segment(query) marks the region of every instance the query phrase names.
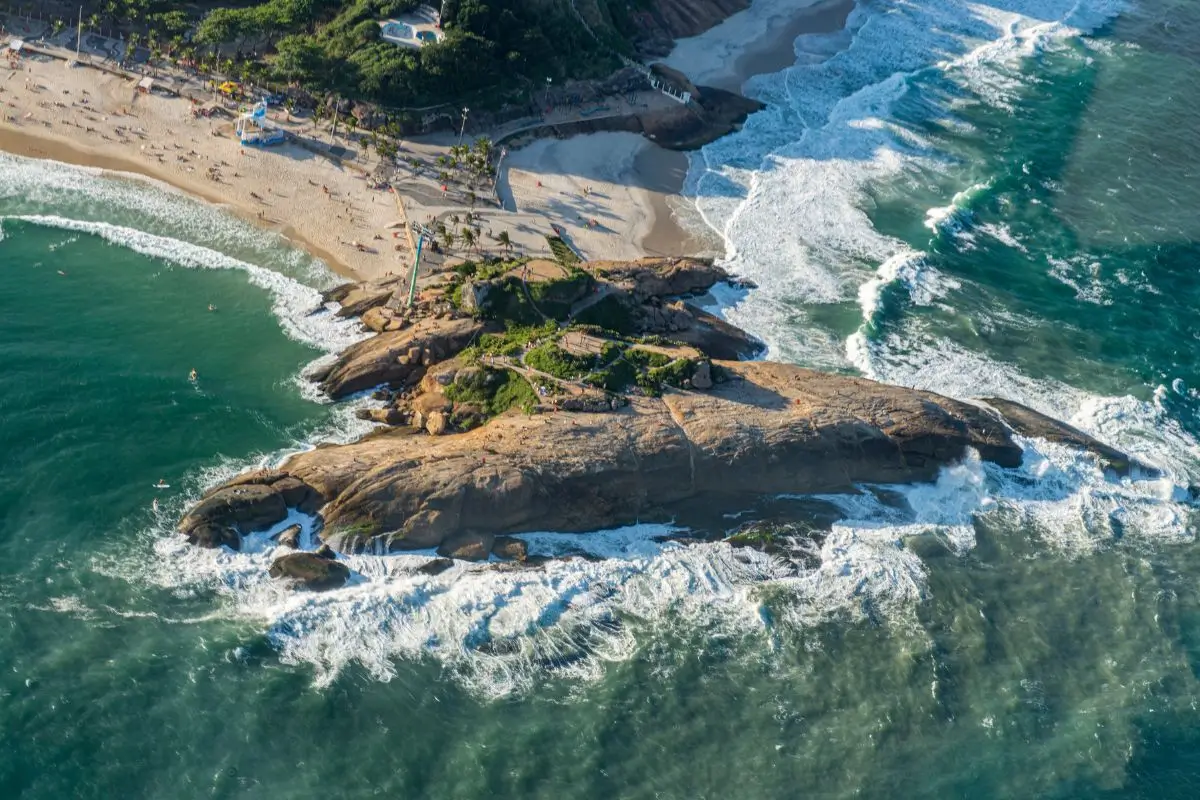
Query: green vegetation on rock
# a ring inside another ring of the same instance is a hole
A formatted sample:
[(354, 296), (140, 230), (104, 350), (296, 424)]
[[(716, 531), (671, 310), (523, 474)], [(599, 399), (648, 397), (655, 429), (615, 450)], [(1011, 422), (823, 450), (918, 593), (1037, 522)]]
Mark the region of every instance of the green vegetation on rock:
[(557, 280), (532, 282), (528, 284), (529, 294), (539, 311), (546, 316), (561, 321), (567, 319), (574, 304), (584, 297), (595, 285), (595, 280), (591, 274), (579, 268), (568, 268), (568, 276)]
[(547, 235), (546, 239), (551, 250), (556, 260), (561, 264), (568, 267), (580, 264), (580, 259), (561, 237), (557, 236)]
[(636, 321), (632, 312), (626, 302), (619, 296), (615, 294), (610, 294), (584, 310), (574, 318), (577, 323), (604, 331), (626, 336), (636, 333)]
[(525, 364), (534, 369), (561, 379), (568, 380), (578, 379), (589, 373), (595, 365), (595, 358), (576, 356), (564, 350), (553, 342), (545, 342), (530, 350), (525, 356)]
[[(486, 417), (496, 416), (515, 407), (531, 412), (538, 402), (537, 394), (523, 377), (509, 370), (482, 369), (462, 370), (445, 390), (445, 396), (457, 405), (474, 406)], [(457, 424), (462, 420), (454, 419)]]

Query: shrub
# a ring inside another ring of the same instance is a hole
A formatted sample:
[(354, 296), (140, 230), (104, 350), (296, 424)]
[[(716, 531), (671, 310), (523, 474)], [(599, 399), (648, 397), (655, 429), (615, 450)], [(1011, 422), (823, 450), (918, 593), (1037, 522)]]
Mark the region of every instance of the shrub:
[(573, 379), (578, 378), (589, 372), (594, 363), (594, 359), (574, 356), (562, 349), (552, 342), (546, 342), (529, 351), (525, 357), (525, 363), (532, 368), (561, 379)]
[(617, 295), (609, 295), (583, 311), (574, 319), (577, 323), (622, 335), (633, 335), (636, 331), (636, 325), (634, 317), (626, 303)]

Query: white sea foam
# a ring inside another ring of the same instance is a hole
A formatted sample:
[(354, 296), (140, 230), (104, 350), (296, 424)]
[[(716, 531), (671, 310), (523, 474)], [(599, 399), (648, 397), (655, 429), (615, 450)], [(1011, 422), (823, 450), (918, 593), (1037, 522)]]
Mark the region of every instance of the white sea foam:
[(1022, 253), (1028, 255), (1029, 251), (1027, 247), (1016, 237), (1008, 226), (1002, 224), (992, 223), (986, 223), (978, 226), (979, 231), (1009, 247)]
[(297, 278), (324, 289), (338, 280), (322, 263), (299, 248), (282, 246), (288, 242), (279, 234), (252, 226), (222, 208), (195, 199), (170, 186), (142, 176), (129, 175), (0, 153), (0, 169), (5, 179), (0, 185), (0, 216), (19, 208), (19, 213), (60, 216), (77, 220), (109, 222), (140, 230), (152, 230), (165, 237), (191, 242)]
[(959, 281), (943, 275), (929, 264), (923, 252), (903, 251), (889, 258), (879, 268), (875, 277), (859, 286), (858, 298), (866, 327), (875, 328), (883, 311), (887, 294), (890, 289), (902, 289), (908, 301), (918, 306), (929, 306), (949, 291), (960, 287)]
[[(1191, 540), (1194, 511), (1169, 464), (1164, 478), (1116, 478), (1087, 454), (1042, 442), (1020, 440), (1026, 456), (1020, 469), (1002, 470), (971, 455), (960, 464), (944, 469), (933, 485), (865, 487), (861, 494), (823, 496), (843, 513), (820, 544), (815, 565), (804, 567), (720, 542), (683, 544), (667, 539), (677, 528), (645, 525), (589, 534), (524, 534), (531, 554), (571, 558), (528, 569), (500, 563), (456, 564), (435, 577), (417, 571), (435, 555), (431, 552), (340, 556), (355, 574), (346, 588), (320, 594), (288, 591), (265, 574), (272, 559), (281, 554), (270, 537), (288, 524), (302, 524), (304, 547), (313, 547), (312, 519), (295, 513), (270, 531), (248, 537), (241, 552), (199, 550), (185, 545), (168, 527), (180, 508), (163, 509), (153, 543), (157, 556), (137, 578), (179, 592), (214, 591), (227, 617), (260, 621), (285, 662), (310, 666), (317, 685), (326, 685), (352, 664), (383, 681), (396, 676), (398, 661), (433, 658), (469, 690), (489, 697), (528, 691), (550, 674), (581, 680), (598, 679), (606, 662), (629, 658), (661, 626), (711, 632), (763, 647), (779, 626), (809, 626), (848, 614), (903, 625), (929, 590), (925, 566), (909, 542), (916, 537), (933, 539), (960, 556), (975, 547), (977, 521), (988, 517), (1019, 522), (1053, 546), (1075, 552), (1124, 538)], [(1108, 419), (1140, 409), (1095, 408), (1075, 422), (1103, 429)], [(228, 473), (213, 471), (204, 481), (226, 479)]]
[[(806, 52), (809, 38), (823, 54), (776, 75), (757, 78), (749, 87), (769, 108), (749, 117), (742, 131), (705, 147), (694, 158), (685, 188), (708, 226), (725, 239), (727, 266), (756, 282), (761, 288), (728, 314), (731, 320), (766, 339), (773, 357), (827, 364), (840, 362), (841, 352), (815, 352), (810, 330), (794, 324), (805, 320), (802, 304), (838, 302), (879, 278), (876, 267), (905, 252), (904, 244), (876, 232), (864, 210), (869, 204), (866, 188), (919, 167), (944, 170), (952, 166), (924, 140), (892, 121), (891, 109), (909, 93), (910, 83), (934, 72), (962, 86), (980, 101), (1003, 106), (1018, 86), (1013, 68), (1025, 59), (1110, 19), (1124, 4), (1105, 0), (1047, 0), (1043, 2), (971, 3), (931, 0), (921, 3), (882, 2), (856, 8), (847, 24), (852, 37), (801, 37), (796, 50)], [(987, 186), (971, 183), (947, 208), (931, 210), (929, 224), (936, 229), (961, 236), (973, 195)], [(826, 41), (837, 44), (832, 52), (822, 49)]]
[[(185, 501), (161, 510), (153, 536), (156, 555), (137, 578), (182, 592), (216, 591), (223, 614), (262, 623), (286, 663), (310, 664), (320, 685), (355, 663), (382, 681), (395, 676), (397, 659), (435, 659), (466, 685), (485, 696), (525, 691), (547, 672), (594, 679), (608, 660), (627, 659), (657, 626), (681, 624), (738, 636), (759, 637), (777, 624), (810, 625), (847, 612), (897, 620), (928, 594), (925, 566), (907, 540), (931, 536), (959, 555), (975, 547), (976, 521), (987, 514), (1020, 516), (1058, 546), (1078, 549), (1121, 536), (1190, 537), (1190, 509), (1181, 493), (1200, 451), (1156, 406), (1126, 398), (1101, 398), (1021, 375), (1009, 367), (940, 342), (876, 340), (873, 329), (891, 290), (917, 305), (936, 302), (955, 286), (916, 254), (874, 230), (863, 210), (865, 185), (931, 159), (926, 143), (888, 121), (890, 105), (906, 95), (908, 77), (936, 63), (992, 90), (987, 100), (1003, 106), (1013, 89), (991, 65), (1034, 52), (1043, 42), (1091, 19), (1084, 3), (1008, 3), (1065, 22), (1042, 24), (985, 6), (932, 1), (856, 9), (851, 22), (853, 44), (756, 85), (776, 106), (751, 118), (744, 133), (711, 145), (699, 157), (707, 167), (689, 179), (706, 221), (725, 238), (730, 265), (759, 284), (759, 290), (725, 299), (727, 317), (767, 340), (776, 355), (824, 365), (842, 362), (843, 343), (814, 336), (798, 303), (843, 301), (857, 293), (864, 320), (850, 359), (867, 375), (967, 398), (984, 392), (1006, 395), (1073, 422), (1165, 469), (1162, 479), (1116, 479), (1085, 454), (1039, 442), (1024, 442), (1026, 461), (1018, 470), (999, 470), (973, 457), (942, 472), (935, 484), (829, 497), (844, 513), (821, 543), (817, 565), (799, 570), (756, 551), (715, 543), (685, 545), (663, 540), (672, 527), (640, 526), (586, 535), (530, 534), (525, 537), (533, 553), (586, 552), (591, 558), (553, 561), (535, 570), (458, 563), (437, 577), (417, 573), (431, 553), (342, 557), (356, 575), (346, 588), (323, 594), (288, 592), (265, 575), (275, 551), (267, 533), (250, 537), (242, 553), (187, 548), (169, 528)], [(248, 466), (230, 461), (197, 476), (186, 485), (188, 498)], [(305, 545), (312, 546), (311, 519), (292, 517), (305, 527)], [(267, 467), (286, 454), (271, 454), (253, 461)]]
[(245, 262), (204, 246), (105, 222), (79, 220), (53, 215), (12, 215), (5, 219), (95, 235), (111, 243), (182, 267), (202, 269), (236, 269), (247, 273), (252, 284), (268, 291), (274, 300), (273, 311), (285, 333), (295, 339), (330, 353), (339, 352), (365, 336), (358, 321), (335, 317), (333, 306), (327, 307), (322, 305), (320, 292), (280, 273)]

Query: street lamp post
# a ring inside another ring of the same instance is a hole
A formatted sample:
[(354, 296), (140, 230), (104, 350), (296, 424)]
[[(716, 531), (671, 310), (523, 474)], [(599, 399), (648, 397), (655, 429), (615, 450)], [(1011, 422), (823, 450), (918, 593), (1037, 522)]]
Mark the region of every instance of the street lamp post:
[(465, 107), (462, 110), (462, 123), (460, 129), (460, 134), (458, 140), (458, 145), (461, 146), (464, 133), (465, 133), (465, 126), (469, 112), (469, 108)]
[(546, 81), (546, 87), (544, 103), (548, 113), (550, 104), (549, 97), (549, 93), (552, 82), (552, 78), (547, 76)]

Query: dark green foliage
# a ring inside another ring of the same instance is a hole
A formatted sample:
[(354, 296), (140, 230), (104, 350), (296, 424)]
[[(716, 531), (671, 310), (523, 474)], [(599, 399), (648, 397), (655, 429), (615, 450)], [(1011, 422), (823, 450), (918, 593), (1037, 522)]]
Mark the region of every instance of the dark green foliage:
[(653, 367), (647, 371), (646, 376), (647, 381), (660, 387), (664, 385), (672, 386), (677, 388), (683, 386), (684, 381), (688, 379), (695, 373), (696, 365), (691, 359), (674, 359), (664, 366)]
[(563, 239), (557, 236), (546, 235), (546, 239), (551, 250), (556, 260), (563, 265), (569, 267), (579, 264), (580, 260), (573, 250), (569, 247)]
[(546, 316), (560, 321), (566, 320), (574, 303), (583, 298), (594, 285), (594, 278), (584, 270), (573, 269), (567, 277), (559, 280), (533, 282), (528, 285), (528, 291), (538, 309)]
[(634, 317), (627, 304), (617, 295), (609, 295), (583, 311), (575, 318), (576, 322), (587, 326), (617, 333), (623, 335), (631, 335), (637, 332)]
[[(485, 368), (466, 380), (457, 380), (446, 388), (445, 396), (454, 403), (476, 406), (488, 417), (499, 415), (516, 406), (530, 413), (538, 402), (537, 395), (523, 377), (508, 370), (494, 370)], [(460, 421), (454, 420), (459, 427), (463, 427)]]
[(355, 99), (368, 100), (395, 107), (419, 107), (469, 100), (472, 107), (498, 106), (506, 101), (529, 101), (549, 78), (604, 76), (620, 65), (612, 50), (627, 51), (626, 36), (616, 32), (625, 23), (605, 11), (601, 43), (590, 37), (565, 3), (549, 3), (538, 0), (448, 0), (442, 6), (444, 39), (416, 50), (381, 40), (378, 22), (414, 9), (421, 0), (226, 0), (222, 4), (199, 2), (200, 12), (190, 20), (175, 9), (171, 24), (175, 36), (193, 20), (200, 20), (193, 41), (202, 48), (221, 46), (249, 51), (277, 48), (277, 56), (271, 59), (274, 79), (297, 82), (315, 92), (334, 91)]
[(483, 334), (477, 344), (464, 350), (460, 355), (466, 361), (473, 363), (478, 361), (481, 356), (486, 355), (517, 357), (531, 344), (540, 340), (555, 336), (558, 331), (557, 325), (551, 321), (539, 327), (512, 325), (502, 334)]
[(584, 381), (590, 385), (613, 392), (623, 392), (636, 382), (640, 374), (636, 364), (624, 358), (618, 358), (601, 369), (595, 371), (586, 376)]
[(552, 342), (546, 342), (530, 350), (525, 357), (525, 365), (542, 372), (563, 379), (569, 380), (579, 378), (590, 372), (595, 365), (595, 359), (576, 356), (567, 352)]
[(521, 376), (511, 372), (506, 372), (507, 379), (499, 387), (493, 397), (490, 407), (492, 413), (499, 414), (512, 408), (519, 408), (530, 414), (538, 404), (538, 397), (536, 393), (526, 380)]
[(487, 301), (488, 309), (484, 315), (486, 318), (503, 321), (507, 324), (531, 326), (541, 323), (544, 318), (537, 308), (531, 304), (520, 279), (514, 276), (508, 276), (500, 281), (489, 293)]

